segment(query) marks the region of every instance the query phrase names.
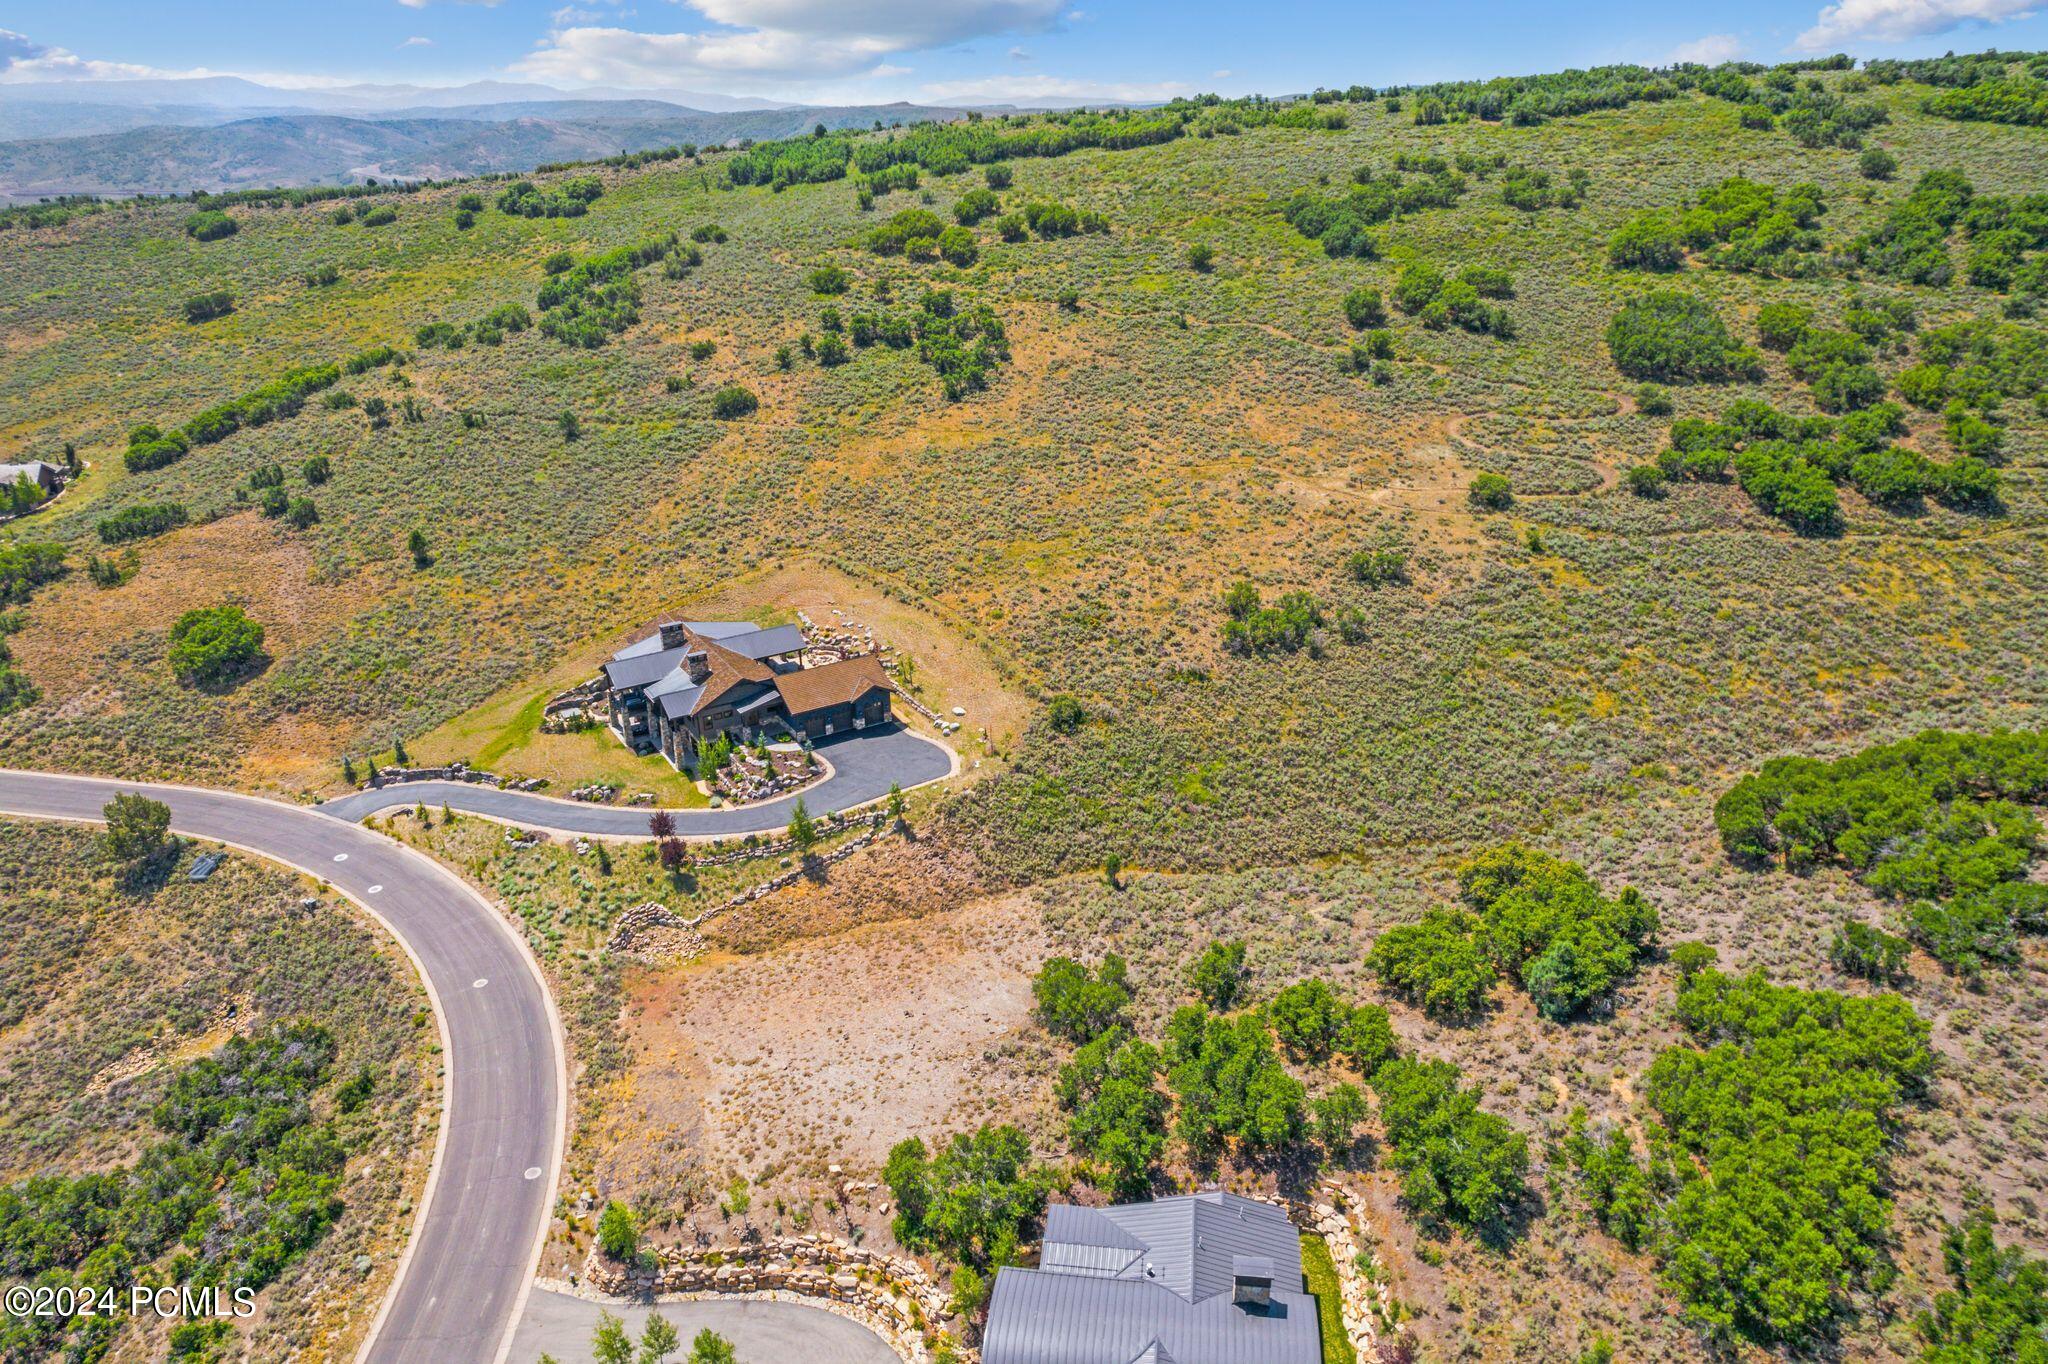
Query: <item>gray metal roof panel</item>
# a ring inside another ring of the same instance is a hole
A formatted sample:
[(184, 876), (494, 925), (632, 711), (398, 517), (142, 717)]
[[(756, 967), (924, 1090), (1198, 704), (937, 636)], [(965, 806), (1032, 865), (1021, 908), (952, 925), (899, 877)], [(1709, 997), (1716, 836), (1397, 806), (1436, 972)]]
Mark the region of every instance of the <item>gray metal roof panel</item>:
[(791, 625), (755, 630), (720, 638), (716, 642), (754, 661), (800, 651), (807, 646), (800, 628)]
[(681, 689), (671, 690), (655, 699), (665, 717), (671, 720), (690, 715), (702, 691), (701, 687), (692, 685)]
[(687, 651), (686, 645), (615, 659), (605, 665), (604, 670), (611, 686), (616, 689), (628, 689), (647, 686), (675, 669)]
[(722, 643), (731, 638), (747, 634), (761, 628), (751, 622), (683, 621), (685, 628), (703, 637)]
[(1321, 1357), (1319, 1325), (1313, 1298), (1297, 1291), (1274, 1290), (1271, 1308), (1260, 1310), (1237, 1306), (1227, 1295), (1192, 1304), (1160, 1285), (1133, 1278), (1108, 1278), (1006, 1267), (998, 1271), (983, 1339), (982, 1364), (1129, 1364), (1149, 1348), (1161, 1349), (1177, 1364), (1317, 1364)]
[(1057, 1203), (1048, 1206), (1042, 1240), (1049, 1246), (1055, 1243), (1108, 1247), (1142, 1252), (1148, 1248), (1145, 1242), (1133, 1236), (1115, 1221), (1104, 1215), (1105, 1210)]

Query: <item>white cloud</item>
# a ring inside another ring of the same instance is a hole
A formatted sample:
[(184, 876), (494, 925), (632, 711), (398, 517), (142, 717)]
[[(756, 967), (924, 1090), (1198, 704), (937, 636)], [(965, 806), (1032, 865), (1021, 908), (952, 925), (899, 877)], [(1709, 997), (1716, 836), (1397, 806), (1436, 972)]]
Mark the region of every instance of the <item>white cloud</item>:
[(1176, 82), (1136, 83), (1106, 83), (1048, 76), (1022, 75), (927, 83), (922, 88), (923, 95), (938, 100), (988, 102), (1090, 101), (1129, 103), (1146, 103), (1163, 101), (1194, 93), (1190, 86)]
[(319, 89), (351, 84), (353, 78), (306, 74), (214, 69), (210, 68), (170, 69), (134, 63), (83, 58), (65, 49), (40, 44), (18, 32), (0, 28), (0, 84), (25, 84), (53, 81), (96, 80), (177, 80), (234, 77), (282, 89)]
[(2038, 0), (1841, 0), (1820, 10), (1815, 26), (1798, 35), (1793, 47), (1808, 52), (1831, 51), (1855, 41), (1892, 43), (1972, 25), (1989, 25), (2033, 15)]
[(421, 36), (412, 36), (405, 39), (398, 45), (400, 49), (430, 46), (434, 43), (432, 39)]
[(169, 71), (137, 64), (84, 59), (65, 49), (40, 44), (18, 32), (0, 28), (0, 81), (21, 83), (58, 80), (129, 79), (174, 77), (193, 73)]
[(515, 72), (546, 82), (657, 88), (683, 81), (712, 84), (734, 80), (784, 80), (865, 72), (897, 49), (891, 44), (861, 39), (825, 41), (802, 35), (764, 30), (730, 33), (649, 34), (618, 28), (574, 27), (553, 32), (535, 51), (511, 66)]
[(1058, 16), (1061, 0), (689, 0), (689, 5), (717, 23), (731, 27), (785, 33), (816, 38), (884, 42), (900, 50), (935, 47), (1002, 32), (1045, 28)]
[(1735, 34), (1710, 34), (1679, 45), (1672, 50), (1665, 59), (1665, 65), (1672, 65), (1693, 63), (1712, 66), (1739, 59), (1745, 51), (1745, 43)]
[(890, 57), (1008, 31), (1041, 31), (1056, 22), (1062, 0), (851, 0), (690, 0), (690, 6), (719, 27), (694, 32), (654, 33), (584, 22), (560, 24), (510, 69), (529, 78), (560, 83), (660, 88), (685, 83), (710, 87), (891, 74), (884, 66)]

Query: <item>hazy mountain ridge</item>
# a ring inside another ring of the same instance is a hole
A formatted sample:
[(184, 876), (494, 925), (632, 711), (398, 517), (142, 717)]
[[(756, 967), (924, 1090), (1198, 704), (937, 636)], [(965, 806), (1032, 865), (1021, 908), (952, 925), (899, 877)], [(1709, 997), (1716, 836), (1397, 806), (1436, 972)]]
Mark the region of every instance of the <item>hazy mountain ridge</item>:
[(370, 177), (416, 179), (521, 171), (550, 162), (587, 159), (679, 143), (718, 144), (735, 138), (766, 139), (791, 136), (821, 123), (831, 128), (964, 117), (964, 110), (910, 105), (745, 110), (718, 114), (654, 101), (578, 101), (469, 106), (368, 117), (290, 112), (195, 126), (155, 125), (71, 136), (45, 136), (0, 142), (0, 198), (19, 199), (78, 193), (115, 195), (358, 182)]

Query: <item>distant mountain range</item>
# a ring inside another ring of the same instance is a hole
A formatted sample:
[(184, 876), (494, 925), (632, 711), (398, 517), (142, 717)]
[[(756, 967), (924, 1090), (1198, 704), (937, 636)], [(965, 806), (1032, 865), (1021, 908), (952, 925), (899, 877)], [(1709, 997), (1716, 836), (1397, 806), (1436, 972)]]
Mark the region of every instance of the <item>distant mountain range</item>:
[(832, 129), (965, 117), (965, 109), (906, 104), (836, 107), (790, 106), (687, 92), (567, 91), (536, 85), (484, 81), (456, 87), (354, 86), (316, 90), (284, 90), (233, 77), (0, 85), (0, 200), (20, 201), (63, 194), (123, 195), (427, 178), (522, 171), (547, 162), (587, 159), (681, 143), (708, 145), (794, 136), (821, 123)]
[(481, 81), (453, 86), (359, 84), (311, 88), (289, 88), (266, 85), (239, 77), (223, 76), (170, 79), (86, 80), (0, 84), (0, 101), (45, 104), (83, 104), (120, 107), (203, 106), (226, 110), (291, 110), (361, 114), (403, 108), (471, 106), (521, 101), (654, 100), (709, 112), (791, 107), (774, 101), (679, 90), (640, 90), (601, 88), (567, 90), (536, 83)]

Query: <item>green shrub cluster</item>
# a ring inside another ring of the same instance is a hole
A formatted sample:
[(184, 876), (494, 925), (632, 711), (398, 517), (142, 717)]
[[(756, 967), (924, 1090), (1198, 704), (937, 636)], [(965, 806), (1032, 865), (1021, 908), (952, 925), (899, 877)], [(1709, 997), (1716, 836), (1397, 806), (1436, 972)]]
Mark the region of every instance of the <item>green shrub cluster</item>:
[(1967, 210), (1974, 195), (1973, 187), (1960, 171), (1940, 170), (1926, 172), (1906, 199), (1895, 205), (1880, 226), (1849, 244), (1848, 256), (1873, 274), (1915, 284), (1945, 286), (1954, 276), (1946, 239)]
[(1114, 1189), (1123, 1197), (1139, 1197), (1148, 1190), (1152, 1171), (1166, 1151), (1168, 1124), (1168, 1099), (1157, 1083), (1163, 1061), (1157, 1048), (1138, 1038), (1119, 1024), (1077, 1047), (1072, 1060), (1060, 1069), (1054, 1090), (1058, 1102), (1069, 1114), (1068, 1132), (1076, 1148), (1102, 1164)]
[(186, 524), (187, 509), (180, 503), (135, 504), (96, 522), (96, 532), (103, 543), (115, 544), (151, 537)]
[(353, 374), (400, 359), (397, 353), (384, 346), (353, 357), (343, 365), (325, 364), (300, 368), (226, 403), (205, 410), (168, 434), (153, 423), (144, 423), (131, 430), (123, 462), (130, 473), (161, 468), (182, 459), (191, 448), (220, 441), (244, 427), (256, 427), (297, 414), (310, 396), (339, 382), (344, 369)]
[(1657, 210), (1635, 216), (1620, 228), (1609, 242), (1609, 261), (1618, 269), (1673, 271), (1683, 264), (1688, 251), (1700, 252), (1703, 263), (1730, 270), (1785, 276), (1817, 274), (1824, 266), (1816, 224), (1825, 209), (1822, 191), (1812, 184), (1796, 185), (1781, 194), (1771, 187), (1736, 176), (1700, 192), (1694, 205), (1680, 210)]
[(1422, 1215), (1480, 1228), (1497, 1228), (1526, 1197), (1525, 1178), (1529, 1163), (1526, 1139), (1500, 1117), (1480, 1109), (1478, 1088), (1459, 1086), (1460, 1069), (1450, 1062), (1403, 1059), (1388, 1061), (1371, 1078), (1389, 1145), (1388, 1163), (1401, 1175), (1402, 1198)]
[(11, 606), (25, 603), (35, 588), (58, 578), (64, 572), (65, 550), (61, 545), (42, 542), (10, 542), (0, 542), (0, 606)]
[(1363, 1076), (1371, 1077), (1395, 1052), (1395, 1041), (1387, 1011), (1375, 1005), (1353, 1006), (1341, 999), (1327, 983), (1317, 978), (1295, 982), (1279, 991), (1267, 1008), (1268, 1017), (1282, 1045), (1292, 1057), (1320, 1064), (1338, 1056)]
[(1090, 1042), (1122, 1022), (1131, 998), (1124, 960), (1113, 953), (1107, 955), (1094, 973), (1070, 958), (1056, 957), (1045, 961), (1032, 983), (1036, 1017), (1047, 1030), (1077, 1045)]
[(1281, 1065), (1267, 1020), (1256, 1011), (1230, 1016), (1211, 1013), (1201, 1005), (1187, 1005), (1176, 1011), (1168, 1021), (1162, 1057), (1176, 1105), (1174, 1133), (1198, 1164), (1214, 1159), (1229, 1141), (1250, 1152), (1276, 1152), (1299, 1140), (1305, 1132), (1306, 1089)]
[(1239, 581), (1226, 594), (1223, 602), (1227, 617), (1221, 634), (1225, 649), (1234, 654), (1262, 656), (1297, 652), (1307, 647), (1313, 655), (1320, 652), (1319, 632), (1324, 620), (1323, 609), (1311, 593), (1300, 590), (1284, 593), (1273, 606), (1263, 606), (1256, 586), (1248, 581)]
[(536, 305), (540, 311), (539, 330), (545, 335), (577, 348), (592, 349), (604, 346), (612, 335), (623, 331), (639, 320), (640, 289), (633, 272), (669, 256), (680, 248), (680, 238), (672, 232), (665, 237), (613, 249), (591, 257), (542, 282)]
[(1487, 300), (1513, 297), (1513, 280), (1505, 271), (1489, 267), (1467, 267), (1454, 278), (1448, 278), (1435, 266), (1418, 260), (1404, 267), (1393, 290), (1396, 304), (1405, 312), (1415, 315), (1425, 326), (1438, 331), (1452, 325), (1474, 332), (1509, 340), (1516, 334), (1513, 319), (1505, 309)]
[(1686, 292), (1657, 291), (1629, 300), (1610, 322), (1604, 338), (1617, 368), (1629, 378), (1667, 382), (1726, 382), (1741, 378), (1761, 378), (1762, 362), (1756, 352), (1737, 343), (1709, 304)]
[(234, 295), (226, 290), (215, 290), (187, 299), (183, 307), (183, 312), (188, 323), (199, 324), (234, 312)]
[(429, 323), (415, 332), (415, 342), (423, 348), (441, 347), (451, 350), (459, 350), (470, 341), (489, 346), (501, 345), (506, 335), (524, 332), (533, 325), (532, 316), (524, 305), (515, 302), (501, 305), (480, 319), (461, 325), (444, 322)]
[(594, 174), (566, 178), (544, 191), (528, 179), (520, 179), (500, 192), (496, 199), (496, 207), (505, 214), (533, 219), (546, 218), (570, 218), (583, 216), (603, 192), (602, 182)]
[(1122, 150), (1171, 141), (1181, 136), (1193, 108), (1169, 104), (1164, 110), (1083, 111), (1016, 121), (983, 119), (948, 123), (925, 123), (883, 140), (862, 141), (852, 150), (858, 170), (869, 175), (889, 165), (911, 161), (937, 175), (955, 174), (974, 166), (1032, 157), (1055, 157), (1086, 148)]
[(1653, 948), (1659, 916), (1637, 891), (1627, 887), (1614, 898), (1605, 897), (1580, 865), (1514, 843), (1482, 852), (1458, 867), (1462, 911), (1431, 910), (1420, 923), (1388, 929), (1375, 943), (1366, 962), (1385, 984), (1439, 1015), (1469, 1014), (1482, 1007), (1494, 978), (1502, 973), (1520, 983), (1546, 1018), (1569, 1019), (1610, 994)]
[(208, 209), (193, 213), (185, 219), (184, 228), (187, 235), (199, 241), (208, 242), (234, 235), (239, 229), (239, 222), (229, 215), (218, 210)]
[(1837, 861), (1882, 895), (1908, 903), (1908, 932), (1937, 958), (1953, 968), (1972, 972), (1985, 962), (2015, 959), (2015, 933), (2048, 929), (2048, 887), (2024, 880), (2040, 852), (2040, 829), (2028, 806), (2048, 798), (2048, 736), (2028, 732), (1975, 734), (1929, 731), (1907, 741), (1871, 748), (1836, 761), (1779, 757), (1737, 783), (1716, 803), (1715, 820), (1723, 846), (1733, 856), (1749, 862), (1779, 862), (1795, 872)]
[(950, 290), (926, 291), (911, 323), (918, 339), (918, 357), (940, 375), (944, 397), (953, 402), (986, 388), (995, 371), (1011, 357), (1004, 325), (989, 305), (978, 303), (964, 309), (957, 306)]
[(937, 214), (927, 209), (917, 208), (900, 211), (867, 232), (863, 244), (875, 254), (884, 256), (907, 254), (912, 242), (929, 242), (931, 252), (936, 252), (937, 240), (948, 225)]
[(1077, 210), (1063, 203), (1051, 202), (1031, 202), (1024, 207), (1023, 218), (1028, 227), (1044, 240), (1086, 234), (1100, 234), (1109, 231), (1109, 221), (1101, 213), (1090, 210)]
[[(0, 542), (0, 607), (25, 603), (34, 589), (61, 576), (65, 569), (65, 550), (61, 545), (38, 542)], [(0, 613), (0, 715), (33, 704), (41, 694), (29, 678), (15, 666), (5, 637), (20, 627), (24, 620), (19, 612)]]
[(239, 605), (192, 609), (182, 614), (171, 628), (168, 660), (179, 680), (202, 685), (219, 685), (242, 675), (260, 655), (265, 635), (264, 627), (248, 617)]
[(1015, 1126), (984, 1126), (971, 1133), (958, 1133), (933, 1156), (920, 1138), (908, 1138), (891, 1149), (882, 1172), (897, 1207), (892, 1230), (900, 1243), (911, 1248), (940, 1248), (957, 1260), (983, 1270), (1015, 1263), (1018, 1249), (1032, 1223), (1042, 1214), (1051, 1183), (1048, 1171), (1031, 1165), (1029, 1140)]
[(1857, 149), (1863, 146), (1864, 133), (1889, 121), (1889, 113), (1879, 104), (1847, 100), (1833, 91), (1801, 89), (1785, 97), (1765, 91), (1765, 103), (1776, 115), (1778, 125), (1802, 145), (1810, 148), (1829, 147)]
[(1320, 241), (1329, 256), (1375, 258), (1381, 253), (1376, 227), (1395, 218), (1455, 204), (1466, 193), (1467, 181), (1458, 172), (1445, 168), (1418, 179), (1406, 179), (1398, 172), (1375, 173), (1370, 167), (1362, 167), (1354, 173), (1354, 187), (1343, 196), (1328, 196), (1308, 190), (1299, 191), (1282, 206), (1282, 214), (1292, 227), (1306, 237)]
[(1989, 461), (1997, 459), (2004, 445), (2004, 428), (1990, 418), (2007, 398), (2031, 398), (2039, 406), (2048, 390), (2048, 331), (2009, 322), (1977, 319), (1923, 332), (1918, 345), (1919, 364), (1903, 372), (1897, 380), (1901, 394), (1916, 407), (1943, 412), (1947, 436), (1961, 452)]
[(1660, 1121), (1649, 1130), (1649, 1163), (1639, 1164), (1624, 1133), (1596, 1141), (1576, 1113), (1566, 1147), (1597, 1217), (1626, 1244), (1651, 1248), (1688, 1312), (1718, 1335), (1803, 1345), (1822, 1337), (1854, 1288), (1884, 1284), (1891, 1208), (1883, 1189), (1899, 1105), (1924, 1085), (1933, 1068), (1928, 1026), (1896, 995), (1863, 997), (1771, 985), (1760, 972), (1741, 978), (1702, 968), (1679, 990), (1677, 1014), (1694, 1043), (1669, 1048), (1653, 1063), (1643, 1092)]
[(1703, 69), (1658, 71), (1632, 64), (1618, 64), (1532, 76), (1441, 83), (1407, 88), (1399, 92), (1419, 106), (1434, 106), (1436, 123), (1454, 116), (1528, 127), (1601, 109), (1620, 109), (1636, 103), (1665, 101), (1677, 97), (1683, 89), (1702, 85)]
[[(0, 1189), (0, 1275), (52, 1284), (125, 1288), (171, 1251), (167, 1277), (178, 1283), (261, 1288), (324, 1236), (342, 1212), (340, 1192), (347, 1154), (318, 1100), (334, 1069), (335, 1044), (324, 1028), (301, 1022), (256, 1038), (234, 1038), (212, 1056), (183, 1067), (150, 1115), (163, 1136), (128, 1164), (96, 1174), (35, 1176)], [(10, 1317), (0, 1335), (9, 1357), (38, 1358), (60, 1347), (74, 1324), (61, 1317)], [(105, 1349), (102, 1333), (89, 1326), (83, 1334)]]
[(870, 207), (875, 196), (897, 191), (917, 189), (919, 185), (919, 168), (913, 163), (898, 163), (861, 177), (857, 183), (857, 197), (863, 209)]
[(1552, 207), (1574, 209), (1582, 203), (1591, 183), (1590, 173), (1582, 167), (1572, 167), (1560, 184), (1549, 170), (1516, 165), (1505, 168), (1502, 181), (1502, 201), (1510, 206), (1530, 213)]
[(1895, 404), (1878, 403), (1838, 419), (1826, 417), (1794, 418), (1753, 400), (1741, 400), (1727, 408), (1718, 422), (1687, 418), (1673, 423), (1670, 447), (1658, 459), (1667, 478), (1721, 482), (1732, 467), (1743, 488), (1766, 510), (1806, 533), (1830, 533), (1840, 527), (1840, 505), (1833, 484), (1847, 480), (1878, 506), (1909, 507), (1925, 495), (1957, 508), (1997, 509), (1998, 473), (1979, 457), (1965, 455), (1943, 462), (1931, 461), (1919, 452), (1890, 445), (1890, 439), (1904, 433), (1903, 412)]
[(2012, 1364), (2048, 1364), (2048, 1262), (2028, 1256), (2019, 1246), (1998, 1247), (1993, 1234), (1993, 1215), (1981, 1207), (1951, 1229), (1944, 1242), (1944, 1261), (1955, 1287), (1941, 1292), (1916, 1324), (1926, 1346), (1920, 1364), (1986, 1364), (1990, 1361), (2008, 1361)]
[(2048, 125), (2048, 82), (2031, 77), (1989, 80), (1973, 85), (1943, 90), (1922, 100), (1922, 110), (1935, 116), (1961, 121), (1977, 121), (2029, 126)]

